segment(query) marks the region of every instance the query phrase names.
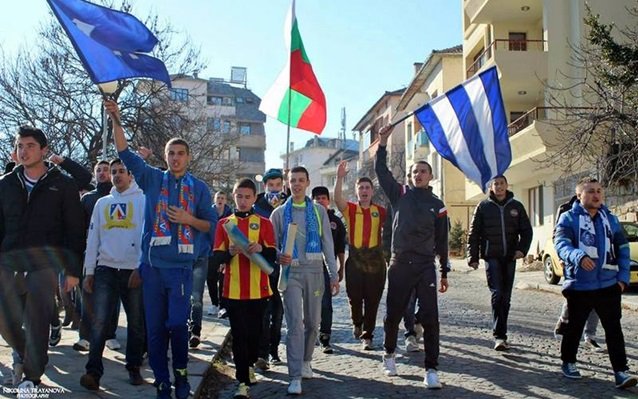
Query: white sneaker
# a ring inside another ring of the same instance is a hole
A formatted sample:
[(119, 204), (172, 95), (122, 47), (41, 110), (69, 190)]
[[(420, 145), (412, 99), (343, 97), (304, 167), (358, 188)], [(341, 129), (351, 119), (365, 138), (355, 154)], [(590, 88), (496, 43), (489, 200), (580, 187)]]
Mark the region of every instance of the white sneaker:
[(309, 379), (313, 378), (313, 372), (310, 361), (304, 361), (302, 367), (302, 378)]
[(113, 350), (119, 350), (121, 347), (121, 345), (118, 340), (114, 338), (115, 339), (112, 339), (106, 340), (105, 345), (108, 349)]
[(427, 389), (440, 389), (442, 388), (442, 384), (440, 382), (438, 378), (438, 374), (436, 369), (430, 369), (426, 371), (426, 374), (424, 379), (424, 383)]
[(414, 331), (416, 335), (417, 336), (415, 338), (418, 343), (423, 337), (423, 333), (424, 331), (422, 325), (418, 323), (417, 322), (414, 326)]
[(84, 352), (89, 351), (90, 347), (90, 342), (85, 339), (81, 339), (74, 343), (72, 347), (74, 350)]
[(419, 352), (420, 350), (417, 340), (415, 336), (409, 335), (411, 336), (406, 337), (405, 342), (405, 347), (407, 352)]
[(29, 380), (25, 380), (18, 385), (17, 390), (17, 399), (22, 399), (33, 398), (37, 396), (36, 388), (35, 387), (33, 382)]
[(302, 387), (301, 382), (302, 382), (300, 378), (295, 378), (290, 381), (289, 385), (287, 390), (288, 394), (295, 395), (300, 395), (302, 392)]
[(363, 350), (373, 350), (374, 348), (373, 344), (371, 339), (362, 339), (361, 342), (361, 346)]
[(12, 385), (14, 386), (18, 386), (22, 380), (24, 367), (22, 363), (15, 363), (13, 364), (12, 377)]
[(383, 357), (383, 369), (386, 376), (395, 376), (398, 374), (397, 371), (395, 359), (395, 355), (394, 353), (390, 354), (384, 354)]
[(506, 340), (500, 339), (496, 339), (495, 341), (494, 350), (499, 351), (505, 351), (509, 350), (509, 346)]

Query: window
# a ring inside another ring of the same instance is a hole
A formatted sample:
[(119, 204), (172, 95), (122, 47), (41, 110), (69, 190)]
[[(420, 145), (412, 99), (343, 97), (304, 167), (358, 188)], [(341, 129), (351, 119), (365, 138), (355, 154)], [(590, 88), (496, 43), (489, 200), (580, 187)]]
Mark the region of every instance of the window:
[(231, 128), (231, 124), (230, 121), (225, 120), (221, 125), (221, 132), (224, 133), (230, 133)]
[(543, 226), (543, 186), (541, 185), (536, 187), (535, 187), (528, 190), (529, 212), (529, 216), (532, 226)]
[(233, 104), (233, 99), (230, 97), (223, 97), (222, 99), (222, 103), (223, 105), (232, 106)]
[(184, 88), (171, 88), (169, 94), (170, 92), (170, 99), (174, 101), (181, 102), (188, 102), (189, 90)]
[(525, 32), (509, 32), (509, 51), (527, 51), (527, 38)]
[(251, 125), (247, 123), (241, 123), (239, 126), (240, 134), (243, 135), (250, 135), (251, 133)]
[(207, 129), (210, 131), (219, 132), (221, 129), (221, 120), (218, 118), (208, 118), (207, 121)]
[(222, 97), (216, 96), (209, 96), (208, 95), (207, 100), (208, 105), (221, 105), (222, 103)]
[(264, 162), (264, 150), (259, 148), (239, 148), (239, 160), (245, 162)]
[(236, 97), (235, 99), (235, 103), (237, 104), (241, 104), (245, 103), (245, 99), (242, 97)]

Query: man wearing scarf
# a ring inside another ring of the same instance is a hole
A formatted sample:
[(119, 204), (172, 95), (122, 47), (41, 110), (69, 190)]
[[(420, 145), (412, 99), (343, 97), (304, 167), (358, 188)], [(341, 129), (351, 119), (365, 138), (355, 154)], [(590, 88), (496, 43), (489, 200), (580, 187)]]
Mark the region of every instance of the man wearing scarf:
[(586, 320), (593, 309), (596, 312), (605, 331), (605, 338), (614, 375), (616, 388), (622, 389), (634, 386), (638, 383), (638, 379), (628, 374), (628, 368), (624, 337), (621, 325), (621, 294), (628, 287), (630, 274), (630, 262), (629, 245), (618, 220), (603, 203), (604, 196), (601, 184), (595, 178), (585, 177), (578, 182), (576, 189), (578, 200), (573, 203), (571, 210), (562, 214), (556, 227), (554, 242), (558, 256), (565, 263), (564, 272), (563, 295), (566, 299), (569, 316), (561, 343), (562, 374), (568, 379), (581, 379), (582, 377), (576, 366), (576, 357), (580, 340)]
[(168, 141), (165, 147), (165, 158), (168, 168), (165, 172), (146, 164), (143, 159), (130, 150), (120, 122), (119, 110), (116, 101), (105, 100), (105, 107), (113, 122), (114, 140), (119, 157), (134, 176), (137, 183), (147, 196), (140, 271), (143, 283), (143, 294), (149, 354), (149, 363), (154, 372), (158, 398), (171, 398), (171, 385), (167, 354), (169, 338), (171, 345), (174, 376), (175, 396), (179, 399), (187, 398), (191, 392), (187, 377), (188, 347), (189, 336), (188, 325), (193, 278), (193, 265), (200, 250), (194, 243), (201, 243), (199, 236), (210, 231), (213, 221), (211, 196), (205, 183), (191, 175), (187, 170), (191, 157), (188, 144), (184, 139), (174, 138)]
[[(324, 261), (328, 268), (331, 283), (330, 288), (334, 296), (339, 292), (339, 284), (330, 225), (327, 212), (324, 207), (316, 205), (306, 195), (306, 191), (310, 184), (308, 172), (304, 167), (295, 167), (290, 171), (289, 180), (291, 195), (284, 204), (275, 209), (270, 218), (274, 228), (276, 243), (279, 250), (278, 263), (283, 266), (289, 266), (287, 287), (283, 293), (284, 312), (288, 331), (286, 341), (288, 372), (291, 379), (288, 389), (289, 394), (298, 395), (302, 393), (301, 379), (313, 377), (311, 362), (321, 318), (321, 306), (324, 287)], [(282, 253), (286, 242), (288, 227), (291, 223), (297, 223), (297, 232), (292, 256)]]

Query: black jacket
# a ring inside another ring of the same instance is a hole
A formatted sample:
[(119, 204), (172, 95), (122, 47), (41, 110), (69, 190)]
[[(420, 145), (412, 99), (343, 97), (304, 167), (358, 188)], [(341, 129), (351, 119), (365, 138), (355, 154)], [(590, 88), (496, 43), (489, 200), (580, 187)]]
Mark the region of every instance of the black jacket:
[(442, 201), (432, 194), (431, 189), (409, 187), (400, 185), (393, 177), (386, 164), (387, 153), (386, 148), (380, 146), (376, 155), (375, 170), (381, 186), (391, 203), (393, 212), (391, 249), (392, 253), (392, 260), (402, 262), (411, 261), (416, 262), (433, 263), (438, 254), (441, 267), (441, 277), (446, 277), (449, 269), (448, 262), (448, 224), (447, 211)]
[(333, 238), (335, 258), (337, 258), (339, 254), (345, 253), (346, 243), (346, 230), (345, 226), (340, 218), (336, 215), (334, 210), (328, 209), (327, 211), (330, 223), (332, 236)]
[(23, 167), (18, 165), (12, 172), (0, 177), (0, 266), (16, 271), (27, 271), (51, 267), (64, 270), (69, 275), (79, 277), (81, 273), (81, 258), (85, 243), (85, 232), (84, 217), (78, 194), (78, 188), (71, 178), (63, 175), (57, 167), (50, 167), (33, 188), (30, 197), (27, 193), (24, 182)]
[(512, 192), (507, 191), (506, 197), (502, 202), (498, 201), (491, 191), (489, 198), (484, 200), (476, 207), (469, 231), (468, 244), (469, 259), (468, 263), (477, 263), (479, 259), (500, 258), (510, 261), (514, 259), (516, 250), (526, 255), (532, 242), (533, 232), (529, 218), (522, 203), (514, 199)]
[(90, 223), (90, 220), (97, 200), (109, 194), (113, 184), (110, 181), (106, 182), (97, 184), (97, 188), (84, 194), (81, 199), (81, 203), (84, 211), (85, 223), (87, 230)]

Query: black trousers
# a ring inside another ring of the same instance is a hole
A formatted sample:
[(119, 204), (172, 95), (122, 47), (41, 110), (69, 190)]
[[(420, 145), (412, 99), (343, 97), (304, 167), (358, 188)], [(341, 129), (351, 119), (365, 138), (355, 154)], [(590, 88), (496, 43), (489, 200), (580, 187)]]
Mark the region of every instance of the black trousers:
[(622, 316), (621, 305), (621, 289), (617, 283), (612, 286), (597, 290), (586, 291), (564, 290), (562, 294), (566, 297), (569, 316), (569, 321), (561, 343), (561, 360), (565, 363), (575, 363), (578, 348), (586, 321), (591, 311), (595, 310), (599, 317), (605, 333), (605, 339), (611, 364), (614, 372), (624, 371), (628, 370), (624, 338), (620, 321)]
[(386, 353), (394, 353), (396, 349), (399, 325), (409, 301), (413, 289), (415, 289), (419, 307), (417, 318), (421, 323), (424, 329), (425, 369), (436, 369), (438, 365), (440, 332), (439, 327), (437, 292), (437, 278), (435, 268), (433, 263), (400, 262), (395, 260), (391, 264), (388, 270), (388, 286), (386, 312), (384, 323), (385, 336), (384, 345)]
[(348, 258), (345, 265), (345, 275), (346, 289), (349, 301), (352, 321), (353, 325), (362, 327), (361, 339), (372, 339), (374, 334), (378, 309), (382, 296), (386, 279), (386, 266), (382, 251), (380, 247), (376, 247), (371, 249), (357, 249), (351, 248)]
[(236, 368), (236, 379), (241, 383), (250, 384), (249, 375), (249, 367), (253, 366), (258, 357), (259, 344), (259, 340), (262, 328), (263, 316), (269, 299), (265, 298), (264, 299), (246, 300), (238, 300), (226, 299), (224, 300), (230, 323), (232, 338), (232, 344), (233, 358)]

